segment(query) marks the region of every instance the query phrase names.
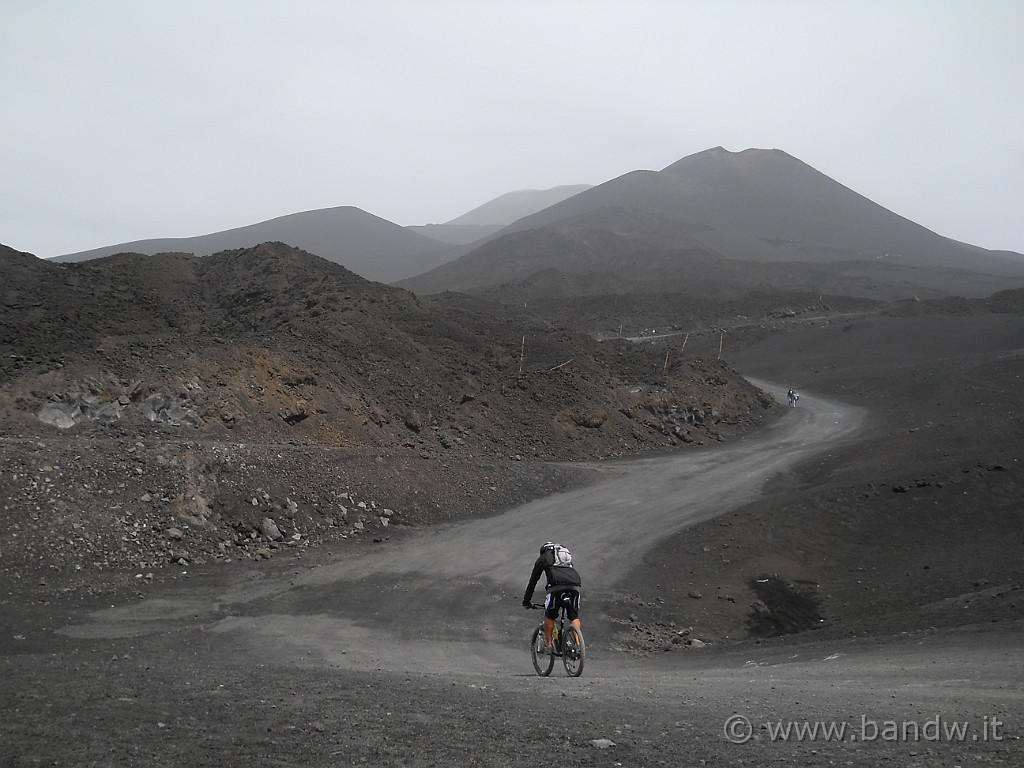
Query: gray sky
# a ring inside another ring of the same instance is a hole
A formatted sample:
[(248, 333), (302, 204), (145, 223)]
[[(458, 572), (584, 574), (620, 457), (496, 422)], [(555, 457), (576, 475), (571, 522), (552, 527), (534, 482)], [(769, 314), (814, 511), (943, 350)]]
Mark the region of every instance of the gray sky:
[(658, 169), (710, 146), (780, 148), (887, 208), (944, 235), (988, 248), (1024, 251), (1024, 6), (1019, 0), (670, 0), (501, 0), (173, 0), (2, 0), (0, 10), (0, 243), (45, 257), (138, 239), (206, 234), (304, 210), (350, 204), (402, 225), (445, 222), (508, 191), (582, 183), (597, 184), (635, 169)]

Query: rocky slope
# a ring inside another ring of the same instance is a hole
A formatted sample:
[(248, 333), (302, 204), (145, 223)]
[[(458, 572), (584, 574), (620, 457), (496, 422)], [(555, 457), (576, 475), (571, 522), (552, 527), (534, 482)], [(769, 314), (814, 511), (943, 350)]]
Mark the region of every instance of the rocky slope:
[(9, 528), (17, 534), (0, 544), (7, 567), (145, 565), (270, 552), (272, 547), (362, 532), (383, 535), (392, 522), (417, 523), (487, 512), (564, 481), (567, 470), (528, 462), (587, 459), (683, 447), (736, 435), (770, 417), (775, 404), (721, 362), (574, 335), (524, 312), (453, 294), (421, 299), (405, 291), (366, 281), (338, 265), (279, 243), (196, 258), (185, 254), (123, 255), (73, 265), (48, 263), (7, 249), (0, 256), (8, 282), (0, 315), (0, 448), (10, 469), (0, 481)]

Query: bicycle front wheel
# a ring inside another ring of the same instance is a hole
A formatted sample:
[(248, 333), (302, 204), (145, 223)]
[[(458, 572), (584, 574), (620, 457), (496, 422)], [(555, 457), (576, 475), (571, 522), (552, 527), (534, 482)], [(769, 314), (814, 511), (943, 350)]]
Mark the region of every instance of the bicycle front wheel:
[(554, 664), (554, 655), (550, 653), (546, 653), (543, 624), (535, 629), (531, 638), (531, 659), (534, 667), (538, 675), (543, 676), (548, 676), (552, 671)]
[(577, 677), (581, 675), (584, 667), (585, 655), (585, 643), (582, 632), (579, 628), (570, 624), (565, 630), (562, 639), (562, 659), (567, 673), (571, 676)]

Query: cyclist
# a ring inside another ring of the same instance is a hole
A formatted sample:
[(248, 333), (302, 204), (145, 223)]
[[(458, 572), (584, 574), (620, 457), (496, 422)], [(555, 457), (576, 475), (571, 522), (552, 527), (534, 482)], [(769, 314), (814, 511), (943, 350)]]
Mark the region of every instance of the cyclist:
[(564, 601), (570, 623), (580, 629), (579, 611), (581, 578), (569, 559), (569, 564), (560, 564), (556, 558), (556, 551), (565, 549), (552, 542), (547, 542), (540, 547), (540, 553), (534, 565), (523, 599), (523, 607), (531, 608), (534, 591), (542, 573), (546, 575), (546, 596), (544, 606), (544, 635), (546, 652), (551, 653), (553, 628), (558, 615), (560, 604)]

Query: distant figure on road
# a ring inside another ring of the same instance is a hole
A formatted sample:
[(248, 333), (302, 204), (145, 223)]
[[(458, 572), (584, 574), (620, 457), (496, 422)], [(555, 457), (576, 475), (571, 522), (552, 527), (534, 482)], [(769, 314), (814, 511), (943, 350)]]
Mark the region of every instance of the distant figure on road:
[(788, 402), (790, 407), (795, 407), (800, 396), (792, 389), (788, 389)]

